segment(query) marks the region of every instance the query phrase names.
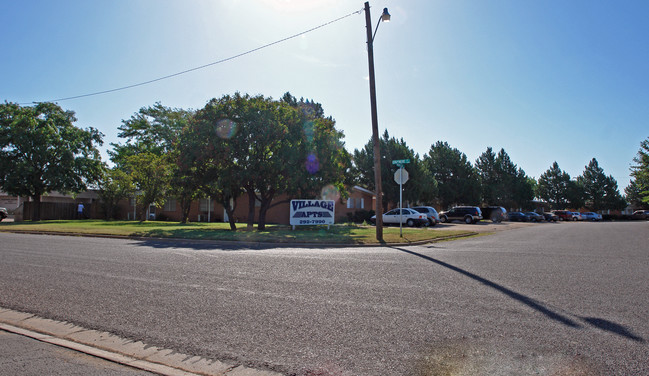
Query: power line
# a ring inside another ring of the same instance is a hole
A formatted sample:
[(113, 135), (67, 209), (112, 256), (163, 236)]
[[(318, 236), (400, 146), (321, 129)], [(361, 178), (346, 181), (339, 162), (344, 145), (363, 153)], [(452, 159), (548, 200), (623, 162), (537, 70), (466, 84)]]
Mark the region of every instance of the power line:
[[(202, 69), (229, 61), (258, 51), (303, 35), (314, 31), (342, 20), (355, 14), (359, 14), (364, 10), (361, 9), (320, 25), (299, 33), (261, 46), (233, 56), (216, 61), (203, 65), (161, 77), (146, 81), (117, 88), (79, 95), (49, 100), (44, 102), (57, 102), (93, 96), (124, 90), (149, 84), (171, 78)], [(39, 102), (33, 102), (31, 103), (20, 103), (20, 105), (26, 105)]]

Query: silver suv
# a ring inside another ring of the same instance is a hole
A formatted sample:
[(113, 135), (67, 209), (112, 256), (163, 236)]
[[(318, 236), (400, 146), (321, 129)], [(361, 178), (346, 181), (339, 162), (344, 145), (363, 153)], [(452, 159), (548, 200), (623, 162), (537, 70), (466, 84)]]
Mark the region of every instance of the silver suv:
[(439, 213), (440, 221), (443, 223), (454, 221), (462, 221), (468, 224), (474, 224), (478, 222), (483, 219), (481, 211), (479, 207), (473, 206), (457, 206), (448, 211), (446, 211)]
[(438, 212), (433, 207), (425, 206), (419, 206), (417, 207), (412, 207), (411, 209), (415, 210), (420, 213), (425, 214), (426, 214), (427, 218), (428, 218), (429, 226), (434, 226), (438, 223), (440, 223), (440, 220)]

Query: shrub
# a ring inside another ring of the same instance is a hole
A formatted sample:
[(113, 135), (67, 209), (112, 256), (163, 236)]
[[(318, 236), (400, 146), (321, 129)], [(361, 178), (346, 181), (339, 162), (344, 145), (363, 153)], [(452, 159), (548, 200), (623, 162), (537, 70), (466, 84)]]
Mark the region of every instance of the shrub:
[(357, 223), (369, 222), (371, 217), (375, 214), (373, 210), (356, 210), (355, 212), (351, 213), (347, 213), (347, 216), (350, 222)]

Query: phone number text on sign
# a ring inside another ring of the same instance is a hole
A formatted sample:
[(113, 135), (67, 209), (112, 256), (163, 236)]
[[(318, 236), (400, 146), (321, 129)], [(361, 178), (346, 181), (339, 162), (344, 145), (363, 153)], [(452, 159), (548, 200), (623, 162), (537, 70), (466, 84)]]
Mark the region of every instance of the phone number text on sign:
[(301, 220), (299, 221), (300, 223), (298, 224), (305, 225), (323, 225), (327, 224), (325, 220)]

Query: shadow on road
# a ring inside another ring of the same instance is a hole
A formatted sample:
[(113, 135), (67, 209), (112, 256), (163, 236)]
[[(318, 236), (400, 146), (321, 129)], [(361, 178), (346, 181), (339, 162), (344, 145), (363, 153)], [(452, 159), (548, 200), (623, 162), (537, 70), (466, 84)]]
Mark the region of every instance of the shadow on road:
[[(583, 327), (580, 323), (566, 316), (552, 310), (542, 303), (536, 300), (472, 273), (460, 268), (428, 256), (406, 249), (395, 247), (390, 247), (396, 250), (416, 256), (459, 273), (496, 290), (517, 301), (541, 313), (550, 319), (561, 323), (569, 327), (578, 329)], [(635, 335), (628, 329), (623, 326), (601, 318), (583, 317), (575, 316), (584, 322), (599, 329), (613, 333), (640, 343), (646, 342), (643, 338)]]
[(135, 240), (134, 243), (136, 246), (149, 247), (160, 249), (166, 249), (183, 248), (201, 251), (224, 251), (228, 252), (237, 251), (251, 251), (284, 248), (294, 248), (298, 247), (302, 249), (325, 249), (332, 248), (332, 246), (314, 244), (310, 245), (295, 243), (263, 243), (239, 241), (221, 241), (211, 240), (207, 241), (195, 240), (173, 239), (163, 239), (158, 238), (154, 239), (143, 239)]

